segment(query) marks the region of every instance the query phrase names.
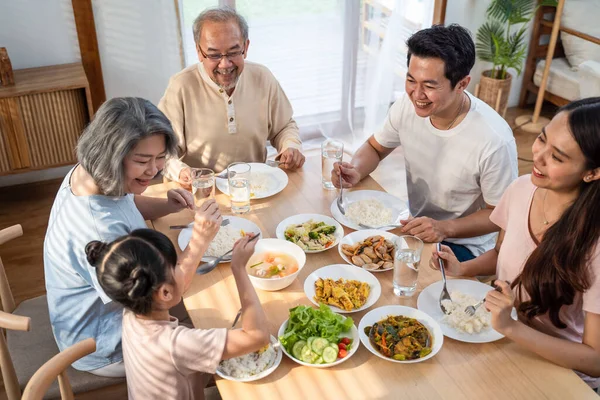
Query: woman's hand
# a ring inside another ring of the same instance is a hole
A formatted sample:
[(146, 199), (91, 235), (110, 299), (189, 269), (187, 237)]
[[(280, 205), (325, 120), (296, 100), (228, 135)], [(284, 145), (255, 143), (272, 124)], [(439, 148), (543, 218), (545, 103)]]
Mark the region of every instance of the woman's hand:
[(247, 235), (240, 239), (235, 243), (233, 252), (232, 256), (231, 267), (234, 270), (245, 270), (246, 265), (249, 259), (254, 252), (255, 246), (257, 240), (250, 241), (251, 237)]
[(360, 182), (360, 173), (356, 169), (351, 163), (343, 162), (341, 163), (337, 162), (333, 164), (333, 169), (331, 173), (332, 177), (332, 182), (335, 187), (338, 188), (340, 187), (340, 173), (341, 175), (341, 179), (343, 183), (343, 188), (350, 188), (354, 186)]
[(486, 296), (484, 304), (487, 310), (492, 313), (491, 324), (494, 329), (503, 335), (508, 336), (507, 333), (516, 322), (516, 321), (512, 319), (511, 315), (514, 304), (514, 296), (510, 287), (507, 283), (497, 279), (494, 283), (501, 291), (495, 290), (489, 291)]
[(196, 235), (206, 243), (210, 243), (214, 238), (218, 232), (222, 221), (222, 216), (219, 210), (218, 205), (214, 199), (208, 199), (201, 206), (196, 209), (192, 240)]
[(450, 276), (464, 276), (465, 274), (464, 270), (461, 264), (456, 257), (450, 248), (450, 247), (442, 244), (440, 253), (434, 250), (432, 253), (432, 256), (430, 260), (430, 267), (434, 269), (439, 270), (439, 266), (438, 261), (441, 258), (444, 262), (444, 266), (446, 274)]
[(172, 213), (177, 212), (183, 209), (187, 208), (193, 211), (194, 207), (194, 200), (193, 196), (190, 192), (183, 189), (177, 188), (179, 189), (172, 189), (167, 192), (167, 203), (171, 214)]

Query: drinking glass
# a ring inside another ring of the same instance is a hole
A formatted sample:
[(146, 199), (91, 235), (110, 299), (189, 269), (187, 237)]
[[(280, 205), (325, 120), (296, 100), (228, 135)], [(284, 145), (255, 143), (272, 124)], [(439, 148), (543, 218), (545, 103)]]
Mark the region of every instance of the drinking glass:
[(192, 184), (192, 192), (194, 196), (196, 207), (200, 207), (205, 200), (210, 198), (214, 198), (215, 192), (215, 175), (213, 170), (206, 168), (195, 168), (191, 170)]
[(231, 202), (231, 208), (233, 213), (240, 214), (246, 213), (250, 211), (251, 179), (251, 166), (247, 163), (237, 162), (230, 164), (227, 168), (227, 172), (230, 198)]
[(417, 285), (420, 259), (423, 246), (423, 242), (417, 237), (409, 235), (402, 235), (395, 242), (394, 270), (393, 271), (393, 291), (396, 296), (410, 297), (415, 293)]
[(332, 176), (331, 172), (333, 168), (333, 164), (336, 162), (341, 162), (343, 153), (344, 145), (341, 141), (333, 139), (327, 139), (321, 144), (322, 168), (322, 187), (328, 190), (334, 190), (335, 188), (332, 182)]

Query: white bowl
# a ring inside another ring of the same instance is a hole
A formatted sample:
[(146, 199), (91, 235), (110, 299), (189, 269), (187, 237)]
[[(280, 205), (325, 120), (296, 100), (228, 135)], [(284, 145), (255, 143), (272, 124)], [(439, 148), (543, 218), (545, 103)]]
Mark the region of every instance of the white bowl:
[(288, 254), (293, 257), (294, 257), (298, 264), (298, 270), (288, 276), (275, 278), (261, 278), (248, 274), (251, 282), (255, 288), (267, 291), (276, 291), (287, 287), (295, 280), (300, 271), (304, 267), (306, 260), (306, 256), (303, 250), (295, 244), (282, 239), (260, 239), (257, 243), (255, 249), (255, 253), (270, 252), (276, 252)]
[[(313, 364), (307, 363), (297, 359), (289, 353), (287, 351), (283, 345), (281, 345), (281, 350), (291, 359), (301, 365), (309, 367), (320, 368), (327, 368), (338, 365), (348, 360), (351, 356), (355, 354), (360, 344), (359, 333), (355, 325), (352, 325), (350, 332), (345, 332), (341, 334), (341, 337), (347, 337), (352, 339), (352, 345), (350, 350), (344, 358), (339, 359), (332, 363), (324, 364)], [(278, 332), (278, 337), (280, 337), (284, 334), (288, 324), (289, 319), (286, 319), (282, 324)]]
[(277, 238), (285, 240), (285, 231), (289, 225), (302, 224), (312, 219), (316, 222), (324, 222), (328, 225), (332, 225), (336, 227), (336, 230), (334, 234), (335, 240), (331, 246), (322, 250), (303, 250), (307, 253), (319, 253), (330, 249), (336, 246), (344, 235), (344, 228), (334, 219), (325, 215), (315, 214), (298, 214), (285, 219), (279, 223), (276, 229), (276, 234)]
[[(370, 352), (383, 359), (391, 362), (402, 363), (415, 363), (424, 361), (433, 357), (442, 347), (444, 336), (440, 325), (431, 317), (427, 314), (414, 308), (400, 305), (390, 305), (377, 308), (367, 313), (361, 320), (358, 327), (360, 339), (363, 344)], [(431, 353), (424, 357), (418, 359), (401, 361), (384, 356), (371, 345), (369, 338), (364, 332), (364, 328), (382, 320), (390, 316), (400, 316), (400, 315), (418, 320), (421, 323), (428, 329), (432, 337), (433, 344)]]
[[(381, 230), (359, 230), (351, 233), (343, 237), (338, 246), (338, 251), (343, 260), (349, 264), (357, 268), (362, 268), (357, 266), (352, 263), (351, 259), (342, 252), (342, 245), (346, 244), (349, 245), (354, 245), (357, 243), (364, 241), (368, 237), (377, 235), (382, 236), (386, 239), (392, 241), (395, 246), (395, 241), (399, 238), (398, 236), (388, 232)], [(375, 273), (387, 271), (394, 269), (392, 268), (372, 270), (369, 270), (369, 272)]]
[(335, 264), (320, 268), (312, 273), (305, 279), (304, 286), (304, 291), (306, 295), (313, 304), (319, 305), (315, 299), (315, 282), (320, 278), (324, 279), (329, 278), (335, 280), (342, 278), (346, 280), (355, 280), (368, 283), (370, 287), (370, 293), (365, 303), (362, 307), (349, 311), (343, 310), (335, 306), (327, 304), (331, 310), (337, 313), (351, 313), (361, 311), (367, 309), (377, 302), (381, 294), (381, 285), (374, 275), (365, 269), (359, 268), (345, 264)]
[(277, 339), (271, 334), (271, 346), (273, 346), (276, 353), (275, 359), (272, 365), (263, 371), (255, 375), (243, 378), (237, 378), (226, 374), (218, 367), (216, 371), (217, 375), (227, 380), (235, 381), (240, 382), (249, 382), (258, 380), (263, 378), (269, 375), (278, 367), (281, 362), (282, 358), (282, 348)]

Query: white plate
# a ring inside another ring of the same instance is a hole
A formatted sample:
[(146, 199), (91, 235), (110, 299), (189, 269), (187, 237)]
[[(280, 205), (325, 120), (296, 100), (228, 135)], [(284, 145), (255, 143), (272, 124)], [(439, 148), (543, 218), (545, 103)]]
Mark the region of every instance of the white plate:
[[(348, 360), (351, 356), (355, 354), (360, 344), (359, 333), (355, 325), (352, 325), (350, 332), (345, 332), (341, 334), (341, 337), (347, 337), (352, 339), (352, 345), (350, 350), (344, 358), (336, 360), (335, 362), (326, 364), (314, 364), (306, 363), (302, 361), (297, 359), (289, 353), (287, 351), (283, 345), (281, 345), (281, 350), (291, 359), (301, 365), (309, 367), (320, 368), (327, 368), (335, 366), (340, 364)], [(282, 324), (278, 332), (278, 337), (280, 337), (284, 334), (288, 324), (289, 319), (286, 319)]]
[[(363, 344), (370, 352), (383, 359), (391, 362), (400, 363), (415, 363), (424, 361), (431, 358), (439, 352), (443, 344), (443, 334), (439, 325), (432, 317), (421, 311), (411, 307), (396, 305), (389, 305), (377, 308), (367, 313), (361, 320), (358, 327), (360, 339)], [(385, 356), (378, 352), (371, 344), (369, 338), (364, 332), (364, 328), (382, 320), (390, 316), (398, 316), (400, 315), (416, 319), (426, 327), (431, 335), (433, 343), (431, 353), (424, 357), (418, 359), (402, 361), (393, 359)]]
[[(281, 168), (271, 167), (262, 163), (248, 163), (251, 167), (251, 173), (257, 172), (269, 175), (270, 179), (267, 189), (259, 192), (253, 193), (251, 190), (251, 199), (260, 199), (272, 196), (282, 191), (288, 185), (288, 176)], [(216, 187), (223, 193), (229, 195), (228, 179), (216, 178)]]
[(329, 278), (336, 280), (340, 278), (347, 280), (355, 280), (368, 283), (370, 287), (370, 293), (365, 303), (362, 307), (350, 311), (346, 311), (332, 305), (328, 305), (331, 310), (337, 313), (351, 313), (361, 311), (367, 309), (377, 302), (381, 294), (381, 285), (374, 275), (368, 271), (361, 268), (357, 268), (343, 264), (335, 264), (323, 267), (310, 274), (304, 281), (304, 291), (306, 295), (313, 304), (320, 305), (314, 300), (315, 292), (315, 282), (320, 278), (324, 279)]
[(271, 344), (276, 352), (276, 356), (273, 364), (263, 371), (255, 375), (243, 378), (236, 378), (228, 375), (221, 371), (220, 366), (217, 368), (216, 373), (219, 376), (227, 380), (235, 381), (240, 382), (249, 382), (258, 380), (263, 378), (269, 375), (278, 367), (281, 362), (282, 358), (282, 348), (275, 337), (271, 334)]
[[(396, 221), (399, 219), (405, 219), (409, 217), (410, 212), (407, 203), (386, 192), (370, 190), (360, 190), (358, 191), (354, 191), (344, 192), (344, 202), (346, 210), (348, 205), (352, 203), (360, 200), (375, 199), (381, 202), (385, 206), (392, 209), (392, 222)], [(332, 203), (330, 209), (333, 217), (342, 224), (352, 229), (359, 230), (363, 229), (356, 223), (350, 220), (339, 211), (336, 198)], [(395, 229), (391, 227), (381, 229), (387, 231), (393, 229)]]
[[(495, 341), (505, 337), (490, 327), (478, 333), (469, 334), (458, 330), (450, 326), (443, 322), (444, 313), (441, 310), (439, 304), (439, 298), (443, 285), (443, 281), (438, 281), (425, 288), (420, 294), (417, 301), (417, 305), (418, 309), (428, 314), (439, 323), (445, 336), (459, 341), (471, 343), (485, 343)], [(494, 289), (490, 286), (475, 280), (449, 279), (447, 283), (448, 292), (458, 291), (471, 296), (478, 300), (483, 299), (488, 291)], [(513, 308), (513, 318), (516, 318), (516, 313)]]
[(318, 214), (297, 214), (299, 215), (292, 216), (285, 219), (279, 223), (276, 229), (276, 237), (280, 239), (286, 240), (285, 235), (285, 231), (289, 225), (298, 225), (307, 222), (311, 219), (316, 222), (324, 222), (328, 225), (332, 225), (336, 227), (336, 230), (334, 234), (335, 238), (335, 242), (328, 248), (321, 250), (304, 250), (305, 253), (319, 253), (328, 250), (338, 244), (340, 240), (344, 235), (344, 231), (342, 226), (337, 221), (330, 217)]
[[(251, 221), (240, 217), (231, 216), (223, 217), (230, 220), (229, 226), (233, 228), (243, 230), (247, 233), (260, 233), (259, 239), (261, 239), (263, 235), (259, 227)], [(178, 237), (178, 244), (182, 252), (186, 248), (191, 238), (192, 232), (193, 222), (188, 228), (182, 229)], [(203, 257), (201, 260), (205, 262), (214, 259), (213, 257)], [(227, 258), (220, 262), (225, 263), (230, 261), (230, 258)]]
[[(342, 251), (341, 247), (343, 244), (352, 245), (363, 241), (367, 238), (371, 236), (379, 235), (390, 241), (395, 242), (399, 238), (398, 236), (388, 232), (380, 230), (360, 230), (349, 234), (342, 238), (338, 246), (338, 251), (341, 257), (349, 264), (356, 267), (352, 262), (350, 258), (345, 255)], [(369, 272), (382, 272), (394, 269), (392, 268), (372, 270), (369, 270)]]

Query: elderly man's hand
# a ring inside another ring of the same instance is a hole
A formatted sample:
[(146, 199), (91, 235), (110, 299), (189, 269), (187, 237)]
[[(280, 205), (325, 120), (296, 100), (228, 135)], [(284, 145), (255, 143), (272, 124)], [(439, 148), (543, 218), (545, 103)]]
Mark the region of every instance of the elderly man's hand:
[(304, 164), (305, 160), (305, 156), (298, 149), (294, 148), (288, 148), (282, 152), (279, 159), (280, 163), (280, 167), (288, 170), (292, 170), (300, 168)]
[(447, 236), (443, 225), (443, 221), (438, 221), (428, 217), (422, 217), (412, 218), (412, 217), (407, 220), (401, 220), (400, 222), (403, 226), (400, 231), (404, 234), (409, 234), (417, 237), (425, 242), (434, 243), (443, 241)]

